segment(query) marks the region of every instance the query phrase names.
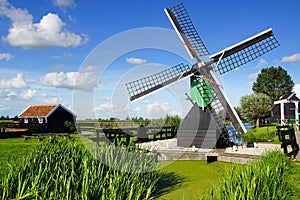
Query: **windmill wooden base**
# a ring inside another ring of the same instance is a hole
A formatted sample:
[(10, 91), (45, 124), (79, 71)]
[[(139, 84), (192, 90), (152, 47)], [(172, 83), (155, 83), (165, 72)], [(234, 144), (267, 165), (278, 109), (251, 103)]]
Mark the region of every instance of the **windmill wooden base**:
[(191, 109), (183, 120), (181, 124), (177, 133), (177, 146), (182, 147), (190, 147), (194, 146), (198, 148), (216, 148), (220, 133), (213, 118), (210, 113), (202, 110), (195, 104)]

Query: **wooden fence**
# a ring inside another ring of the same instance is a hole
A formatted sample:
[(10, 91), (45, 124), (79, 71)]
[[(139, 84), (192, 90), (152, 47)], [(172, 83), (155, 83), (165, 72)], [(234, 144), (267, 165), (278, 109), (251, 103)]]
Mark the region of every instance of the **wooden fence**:
[(0, 133), (3, 133), (7, 131), (5, 130), (9, 128), (16, 129), (28, 129), (32, 131), (35, 131), (42, 132), (47, 129), (47, 125), (46, 124), (32, 123), (19, 123), (15, 122), (13, 123), (0, 123)]
[(99, 125), (90, 126), (93, 124), (80, 123), (82, 124), (77, 124), (77, 128), (79, 133), (86, 131), (88, 132), (92, 132), (96, 134), (95, 137), (91, 137), (90, 139), (98, 143), (103, 141), (105, 142), (109, 141), (113, 141), (116, 139), (125, 139), (125, 140), (127, 144), (129, 143), (131, 139), (135, 138), (135, 141), (140, 142), (145, 142), (149, 141), (165, 139), (174, 138), (176, 135), (175, 127), (171, 126), (159, 127), (146, 127), (142, 126), (133, 128), (102, 128), (101, 129)]

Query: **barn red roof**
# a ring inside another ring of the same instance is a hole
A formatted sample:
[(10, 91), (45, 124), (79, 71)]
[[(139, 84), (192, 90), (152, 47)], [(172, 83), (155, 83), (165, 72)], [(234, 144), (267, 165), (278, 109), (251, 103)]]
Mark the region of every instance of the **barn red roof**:
[(28, 117), (35, 116), (39, 117), (46, 116), (55, 108), (56, 108), (58, 104), (39, 104), (37, 105), (31, 105), (20, 114), (19, 117)]

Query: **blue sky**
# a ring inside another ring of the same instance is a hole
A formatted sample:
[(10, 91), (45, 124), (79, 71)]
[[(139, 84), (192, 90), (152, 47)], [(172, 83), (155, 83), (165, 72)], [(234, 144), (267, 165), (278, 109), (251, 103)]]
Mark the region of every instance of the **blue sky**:
[[(300, 95), (300, 79), (299, 75), (300, 55), (300, 14), (299, 10), (300, 2), (296, 0), (284, 1), (259, 0), (243, 1), (154, 1), (134, 0), (130, 1), (62, 0), (0, 0), (0, 115), (16, 116), (30, 104), (60, 103), (77, 112), (80, 118), (131, 117), (138, 116), (149, 117), (158, 117), (167, 114), (178, 114), (183, 117), (191, 105), (185, 98), (184, 92), (189, 92), (187, 80), (133, 103), (129, 102), (124, 83), (178, 64), (180, 62), (191, 62), (179, 41), (163, 9), (183, 2), (193, 22), (208, 50), (212, 54), (260, 32), (271, 27), (282, 46), (238, 69), (227, 73), (222, 76), (223, 85), (233, 105), (239, 105), (240, 97), (252, 93), (251, 84), (255, 79), (258, 73), (263, 67), (282, 66), (291, 76), (296, 85), (294, 90)], [(151, 43), (145, 44), (138, 40), (147, 36)], [(131, 37), (128, 42), (121, 39), (127, 37)], [(138, 31), (154, 32), (149, 34)], [(154, 35), (158, 32), (165, 36)], [(147, 27), (158, 27), (151, 30)], [(152, 40), (155, 45), (151, 48)], [(87, 111), (81, 113), (82, 108)], [(159, 46), (165, 44), (166, 48)], [(112, 60), (107, 59), (110, 55)]]

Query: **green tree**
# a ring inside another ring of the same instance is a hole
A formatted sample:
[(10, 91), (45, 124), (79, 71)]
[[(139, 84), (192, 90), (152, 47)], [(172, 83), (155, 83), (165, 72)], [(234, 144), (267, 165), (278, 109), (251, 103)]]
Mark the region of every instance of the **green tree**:
[(253, 85), (252, 90), (256, 93), (263, 93), (270, 97), (272, 101), (273, 102), (279, 99), (279, 97), (283, 95), (287, 92), (292, 92), (293, 86), (294, 86), (294, 82), (292, 80), (290, 75), (288, 75), (287, 71), (280, 66), (276, 68), (277, 67), (271, 67), (262, 69)]
[(166, 115), (165, 119), (164, 117), (165, 125), (166, 126), (174, 126), (176, 131), (177, 131), (178, 128), (181, 122), (181, 120), (179, 116), (177, 115), (174, 116)]
[(239, 106), (235, 107), (234, 107), (236, 112), (242, 121), (246, 121), (246, 118), (245, 120), (244, 116), (241, 115), (241, 107)]
[(260, 93), (254, 93), (254, 94), (243, 96), (241, 99), (241, 113), (242, 117), (243, 117), (250, 120), (256, 120), (256, 127), (258, 128), (260, 124), (260, 120), (268, 117), (271, 116), (271, 109), (273, 104), (270, 98), (266, 94)]

